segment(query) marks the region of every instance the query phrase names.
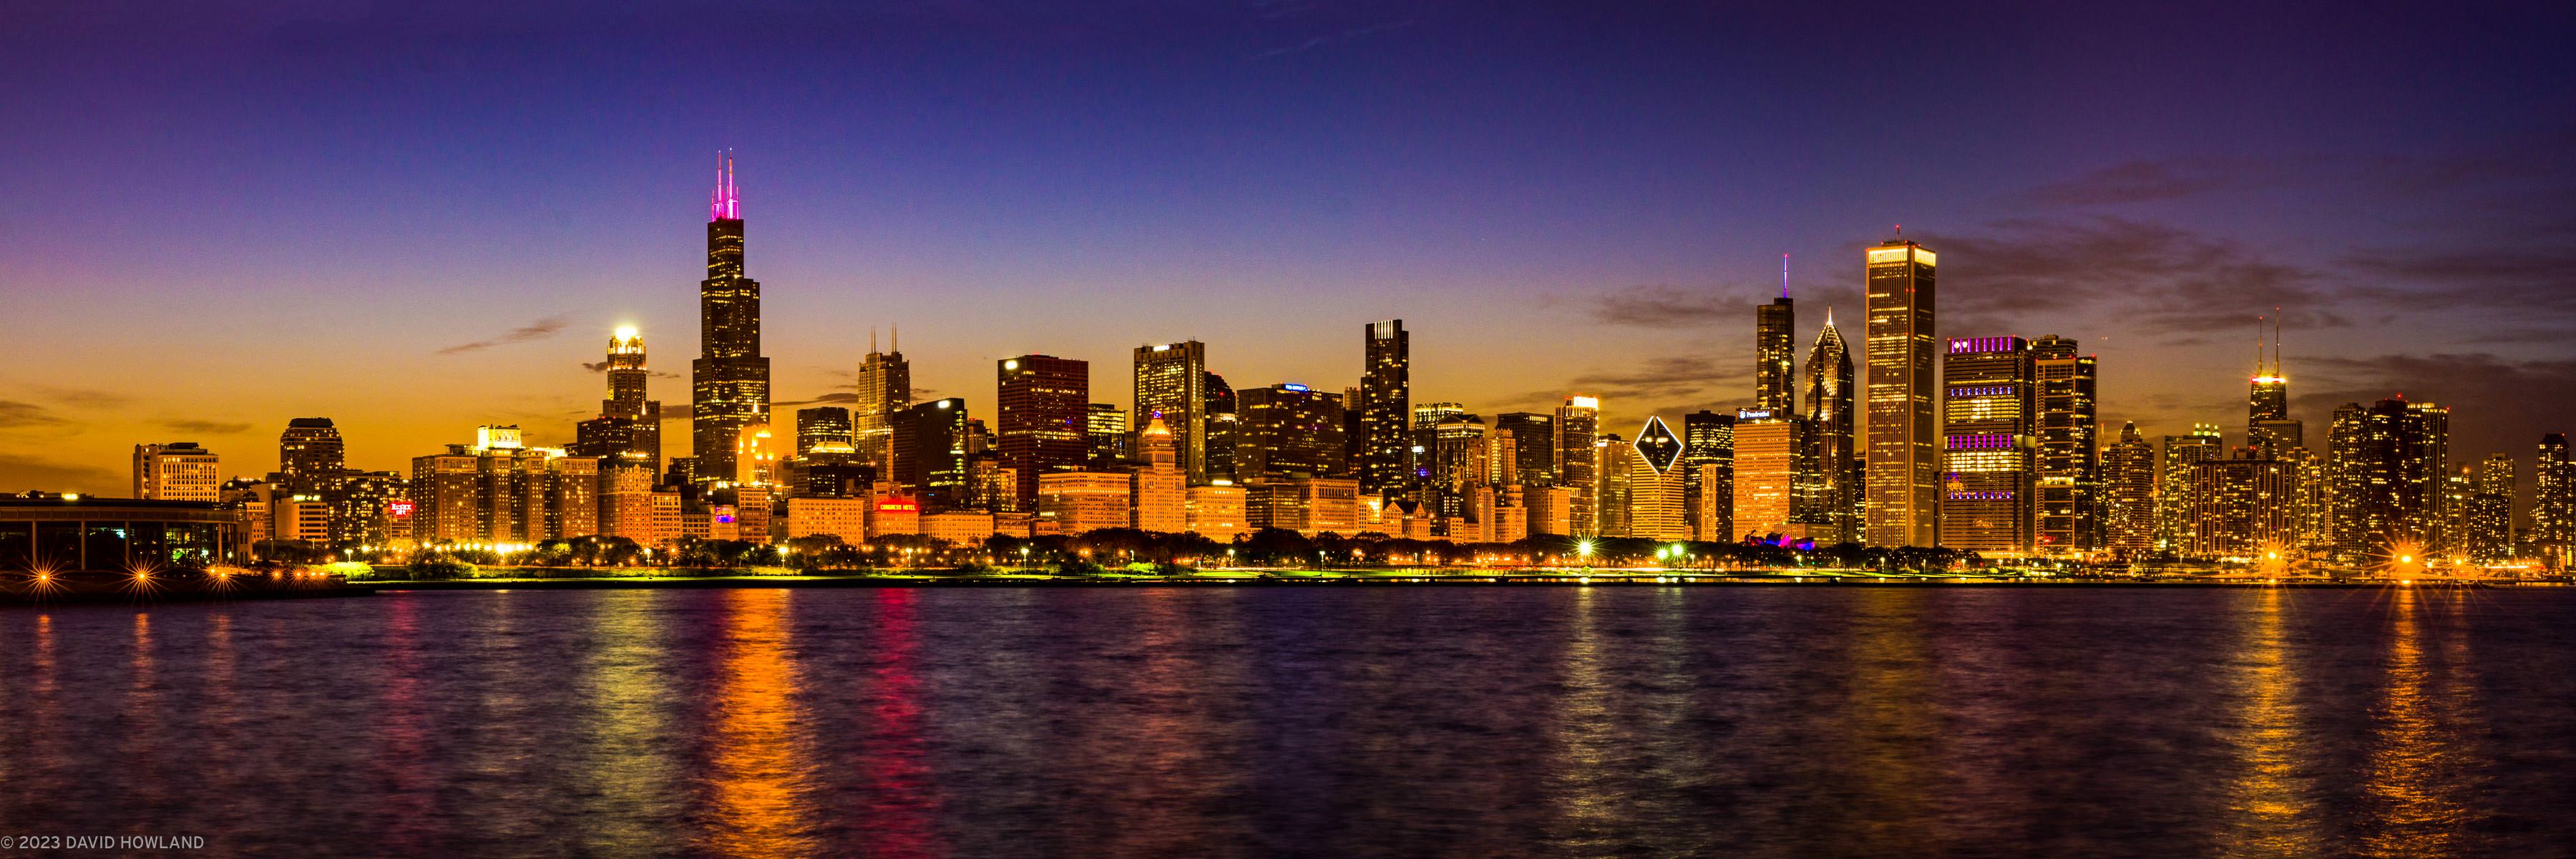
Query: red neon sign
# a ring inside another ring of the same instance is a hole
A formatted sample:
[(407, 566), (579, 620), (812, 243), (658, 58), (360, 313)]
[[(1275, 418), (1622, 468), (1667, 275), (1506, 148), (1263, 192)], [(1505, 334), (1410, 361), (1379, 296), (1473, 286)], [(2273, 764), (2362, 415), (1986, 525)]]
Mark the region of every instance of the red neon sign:
[(391, 518), (400, 519), (406, 519), (414, 513), (416, 503), (405, 499), (397, 499), (387, 502), (387, 513)]

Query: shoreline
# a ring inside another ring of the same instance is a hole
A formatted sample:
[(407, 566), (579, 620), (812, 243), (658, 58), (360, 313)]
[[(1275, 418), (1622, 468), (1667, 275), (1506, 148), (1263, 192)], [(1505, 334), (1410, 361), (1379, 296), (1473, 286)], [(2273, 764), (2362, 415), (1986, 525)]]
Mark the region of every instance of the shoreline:
[(1840, 587), (1863, 588), (1971, 587), (2252, 588), (2347, 589), (2566, 586), (2560, 582), (2453, 580), (2175, 580), (2056, 579), (1985, 577), (1761, 576), (1547, 575), (1224, 575), (1104, 577), (1076, 576), (914, 576), (892, 575), (806, 576), (769, 575), (618, 577), (504, 578), (415, 581), (368, 581), (359, 583), (381, 592), (438, 591), (804, 588), (1035, 587), (1356, 586), (1502, 586), (1575, 587), (1597, 586), (1696, 587)]

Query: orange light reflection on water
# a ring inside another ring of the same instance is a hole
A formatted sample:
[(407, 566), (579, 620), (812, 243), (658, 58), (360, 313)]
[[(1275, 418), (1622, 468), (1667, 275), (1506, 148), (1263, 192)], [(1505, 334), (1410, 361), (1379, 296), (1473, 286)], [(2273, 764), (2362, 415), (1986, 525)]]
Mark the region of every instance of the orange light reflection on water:
[(2421, 637), (2423, 595), (2413, 588), (2396, 589), (2393, 608), (2395, 618), (2385, 674), (2387, 684), (2381, 702), (2372, 709), (2377, 731), (2365, 774), (2363, 797), (2368, 810), (2359, 847), (2361, 855), (2379, 857), (2443, 857), (2461, 855), (2459, 840), (2466, 813), (2454, 788), (2460, 763), (2441, 700), (2427, 689), (2431, 678)]
[(759, 588), (727, 592), (726, 651), (715, 706), (709, 829), (702, 845), (713, 855), (748, 857), (812, 855), (819, 845), (811, 833), (805, 790), (811, 779), (811, 766), (804, 756), (807, 745), (799, 730), (798, 675), (789, 651), (791, 590)]
[(2224, 855), (2254, 857), (2318, 855), (2320, 848), (2317, 830), (2317, 808), (2311, 780), (2300, 773), (2299, 764), (2310, 753), (2295, 699), (2295, 686), (2282, 619), (2282, 590), (2260, 589), (2248, 615), (2240, 663), (2235, 672), (2236, 697), (2242, 702), (2238, 720), (2223, 733), (2236, 748), (2241, 769), (2227, 791), (2231, 816), (2221, 844)]

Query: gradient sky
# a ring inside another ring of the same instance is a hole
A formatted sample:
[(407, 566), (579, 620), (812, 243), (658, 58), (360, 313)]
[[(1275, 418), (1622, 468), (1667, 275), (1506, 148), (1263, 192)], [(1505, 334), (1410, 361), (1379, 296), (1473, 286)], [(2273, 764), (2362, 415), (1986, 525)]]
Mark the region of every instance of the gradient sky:
[(1902, 230), (1941, 251), (1941, 335), (2071, 336), (2102, 357), (2103, 417), (2161, 435), (2216, 421), (2240, 444), (2256, 316), (2287, 309), (2287, 374), (2314, 447), (2335, 404), (2401, 393), (2454, 406), (2455, 460), (2529, 451), (2576, 417), (2576, 5), (2294, 8), (2272, 4), (1888, 6), (1275, 2), (712, 4), (535, 2), (477, 11), (328, 2), (38, 4), (0, 28), (3, 230), (0, 237), (0, 488), (125, 493), (131, 444), (194, 439), (218, 451), (229, 474), (266, 473), (289, 417), (335, 417), (357, 468), (397, 469), (494, 421), (561, 443), (603, 394), (595, 363), (614, 324), (642, 326), (665, 404), (685, 403), (713, 152), (736, 149), (781, 412), (843, 390), (874, 329), (900, 325), (918, 386), (990, 415), (994, 359), (1033, 351), (1093, 361), (1094, 400), (1127, 404), (1132, 346), (1195, 337), (1234, 385), (1355, 383), (1365, 321), (1402, 316), (1413, 333), (1414, 400), (1457, 400), (1482, 413), (1549, 407), (1568, 390), (1604, 396), (1607, 428), (1750, 400), (1752, 306), (1777, 291), (1780, 254), (1792, 254), (1802, 354), (1829, 304), (1857, 341), (1861, 248)]

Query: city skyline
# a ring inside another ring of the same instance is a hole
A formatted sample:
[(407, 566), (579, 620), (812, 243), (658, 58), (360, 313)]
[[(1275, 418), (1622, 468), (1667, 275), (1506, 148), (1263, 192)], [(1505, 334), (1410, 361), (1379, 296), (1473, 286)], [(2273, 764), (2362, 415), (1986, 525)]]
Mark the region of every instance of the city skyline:
[[(1784, 259), (1779, 296), (1758, 295), (1742, 304), (1754, 320), (1753, 335), (1744, 341), (1752, 346), (1745, 351), (1755, 368), (1742, 373), (1739, 380), (1747, 390), (1741, 396), (1688, 405), (1694, 410), (1721, 407), (1728, 412), (1743, 409), (1762, 410), (1766, 401), (1793, 411), (1804, 405), (1791, 400), (1799, 384), (1791, 380), (1813, 375), (1812, 356), (1797, 358), (1793, 342), (1808, 335), (1796, 326), (1790, 307), (1793, 289)], [(753, 295), (747, 335), (729, 335), (748, 338), (748, 347), (728, 345), (729, 351), (758, 350), (762, 324), (757, 306), (759, 284), (741, 275), (745, 227), (733, 153), (725, 150), (717, 155), (718, 173), (709, 217), (708, 266), (711, 273), (720, 267), (727, 269), (700, 286), (702, 294), (727, 276), (748, 284)], [(2317, 399), (2284, 392), (2289, 377), (2279, 353), (2285, 336), (2281, 332), (2281, 308), (2272, 308), (2272, 316), (2256, 316), (2253, 334), (2257, 354), (2248, 377), (2255, 393), (2255, 418), (2277, 418), (2287, 409), (2289, 424), (2301, 423), (2289, 403)], [(687, 376), (642, 365), (641, 327), (624, 321), (606, 330), (610, 340), (608, 360), (601, 362), (578, 362), (583, 369), (608, 375), (613, 396), (643, 396), (639, 393), (617, 394), (617, 387), (635, 385), (638, 378), (657, 378), (680, 387), (683, 394), (691, 387)], [(697, 441), (701, 434), (691, 425), (699, 422), (685, 406), (674, 413), (658, 417), (665, 429), (656, 435), (662, 460), (691, 455), (692, 450), (704, 445), (731, 450), (736, 444), (719, 440)], [(850, 381), (812, 399), (781, 401), (772, 399), (757, 413), (773, 425), (778, 422), (777, 414), (792, 414), (800, 407), (837, 404), (847, 406), (857, 403), (865, 386), (867, 359), (862, 359), (859, 372), (849, 373)], [(1563, 396), (1590, 396), (1602, 401), (1600, 425), (1605, 433), (1617, 434), (1618, 421), (1627, 421), (1642, 426), (1649, 422), (1668, 419), (1679, 422), (1678, 406), (1638, 413), (1624, 410), (1609, 398), (1595, 395), (1588, 390), (1571, 390), (1560, 394), (1543, 392), (1538, 399)], [(514, 428), (522, 430), (530, 446), (580, 448), (576, 428), (589, 421), (582, 419), (612, 416), (604, 410), (575, 416), (562, 427), (546, 424)], [(2270, 439), (2258, 434), (2266, 429), (2241, 420), (2232, 423), (2222, 420), (2213, 422), (2229, 427), (2222, 435), (2221, 453), (2232, 447), (2265, 445)], [(1080, 370), (1092, 381), (1081, 398), (1095, 403), (1110, 398), (1132, 400), (1134, 388), (1128, 388), (1123, 395), (1109, 393), (1096, 383), (1104, 378), (1085, 367)], [(190, 434), (185, 426), (169, 426), (171, 442), (204, 444), (192, 441), (197, 436), (259, 435), (256, 425), (248, 429)], [(1938, 250), (1926, 244), (1892, 239), (1874, 246), (1855, 247), (1868, 261), (1878, 262), (1878, 256), (1869, 252), (1891, 246), (1912, 247), (1928, 252)], [(1952, 339), (1976, 340), (1999, 339), (1967, 337), (1938, 330), (1927, 337), (1939, 350), (1956, 351), (1960, 348)], [(34, 486), (21, 488), (101, 494), (99, 490), (78, 486)], [(1053, 358), (1044, 354), (1026, 353), (994, 362), (1010, 369), (1020, 358)], [(701, 352), (717, 337), (705, 323), (700, 324)], [(1234, 385), (1305, 385), (1303, 381), (1255, 382), (1239, 378)], [(1861, 408), (1853, 418), (1859, 433), (1865, 433), (1869, 424), (1866, 410)], [(1139, 356), (1172, 345), (1147, 343), (1132, 348)], [(1766, 376), (1772, 361), (1763, 357), (1777, 350), (1781, 368), (1776, 375)], [(936, 389), (913, 387), (909, 396), (925, 402)], [(994, 408), (1001, 391), (997, 388), (985, 392), (986, 409)], [(1194, 339), (1187, 342), (1194, 354), (1204, 355), (1207, 345)], [(668, 426), (679, 423), (684, 441), (669, 438)], [(1358, 389), (1367, 370), (1352, 374), (1351, 390)], [(500, 339), (528, 341), (551, 338), (551, 331), (546, 338), (509, 335)], [(871, 330), (867, 358), (876, 356), (875, 331)], [(1829, 307), (1826, 320), (1815, 327), (1820, 334), (1832, 327)], [(945, 399), (957, 401), (976, 400), (957, 391)], [(1383, 324), (1393, 325), (1399, 338), (1404, 335), (1400, 319)], [(700, 315), (720, 313), (713, 304), (700, 308)], [(1930, 403), (1936, 411), (1947, 398), (1934, 395)], [(2495, 454), (2519, 458), (2519, 451), (2497, 450)], [(1327, 383), (1311, 385), (1318, 390), (1344, 386)], [(255, 476), (258, 471), (243, 471), (237, 475), (226, 471), (226, 476)], [(1934, 376), (1947, 382), (1948, 372), (1935, 369)], [(502, 420), (481, 420), (475, 425), (500, 425)], [(2384, 396), (2405, 399), (2403, 391), (2392, 391)], [(1085, 358), (1070, 358), (1072, 365), (1088, 364)], [(1478, 411), (1500, 411), (1498, 406), (1484, 405)], [(2000, 339), (2020, 341), (2021, 335), (2002, 335)], [(2105, 417), (2096, 422), (2097, 429), (2114, 419)], [(1364, 353), (1359, 363), (1365, 366), (1373, 360)], [(1857, 378), (1865, 383), (1867, 375), (1865, 367)], [(620, 384), (617, 378), (621, 372), (630, 380)], [(131, 482), (130, 475), (120, 476), (119, 483)], [(2194, 420), (2195, 432), (2206, 423)], [(1223, 376), (1223, 366), (1209, 370)], [(1193, 360), (1192, 367), (1205, 366), (1202, 362)], [(297, 423), (290, 423), (288, 431), (291, 435)], [(765, 425), (746, 419), (746, 425)], [(1535, 401), (1517, 399), (1516, 405)], [(900, 326), (888, 325), (889, 333)], [(1832, 292), (1832, 287), (1823, 287), (1821, 291)], [(1114, 373), (1107, 379), (1115, 384)], [(1712, 377), (1725, 376), (1721, 370)], [(591, 379), (594, 389), (599, 380)], [(401, 462), (392, 463), (397, 471)], [(2106, 414), (2118, 409), (2115, 404)], [(2137, 421), (2133, 417), (2121, 423)], [(2297, 446), (2294, 432), (2292, 446)], [(1034, 482), (1027, 491), (1034, 492)], [(1034, 481), (1034, 474), (1025, 479)], [(1936, 329), (1948, 327), (1935, 324)], [(2371, 400), (2354, 401), (2365, 404)]]
[[(1834, 117), (1864, 104), (1834, 89), (1887, 68), (1838, 43), (1794, 65), (1817, 81), (1711, 98), (1637, 77), (1669, 66), (1705, 79), (1748, 59), (1702, 60), (1660, 41), (1630, 60), (1573, 72), (1615, 40), (1485, 40), (1493, 23), (1432, 7), (1408, 24), (1375, 30), (1333, 9), (1189, 46), (1167, 30), (1071, 31), (1082, 49), (1119, 41), (1231, 84), (1261, 81), (1272, 116), (1233, 112), (1181, 125), (1252, 131), (1307, 120), (1353, 133), (1234, 148), (1171, 130), (1162, 112), (1217, 103), (1206, 86), (1116, 102), (1092, 125), (1021, 98), (968, 113), (860, 86), (796, 93), (779, 67), (746, 60), (738, 100), (681, 100), (692, 128), (638, 131), (629, 101), (530, 125), (523, 139), (489, 130), (494, 109), (467, 98), (504, 73), (531, 73), (521, 112), (567, 103), (589, 83), (623, 92), (677, 72), (674, 65), (601, 80), (543, 67), (495, 22), (465, 20), (446, 49), (400, 46), (429, 69), (384, 68), (327, 47), (256, 64), (192, 42), (173, 64), (246, 85), (195, 110), (123, 89), (68, 37), (6, 61), (61, 63), (65, 88), (6, 109), (48, 166), (0, 198), (52, 216), (52, 232), (0, 240), (22, 267), (8, 286), (21, 354), (0, 381), (0, 484), (115, 493), (132, 443), (192, 440), (231, 455), (228, 470), (255, 475), (274, 427), (294, 416), (334, 417), (356, 467), (389, 470), (481, 423), (520, 423), (535, 444), (564, 444), (597, 410), (597, 334), (632, 324), (659, 348), (656, 397), (676, 404), (690, 330), (706, 152), (740, 149), (781, 414), (849, 389), (868, 329), (912, 328), (917, 399), (957, 397), (991, 408), (986, 362), (1023, 353), (1114, 365), (1139, 344), (1204, 341), (1208, 367), (1242, 389), (1293, 381), (1339, 391), (1360, 373), (1344, 347), (1352, 321), (1407, 320), (1415, 401), (1461, 401), (1480, 414), (1551, 410), (1568, 391), (1599, 395), (1605, 434), (1750, 404), (1752, 360), (1744, 308), (1774, 295), (1777, 257), (1790, 254), (1797, 302), (1861, 318), (1859, 250), (1901, 235), (1939, 249), (1949, 266), (1941, 334), (2074, 337), (2102, 359), (2100, 425), (2134, 422), (2151, 438), (2219, 422), (2237, 445), (2253, 318), (2284, 307), (2294, 416), (2320, 428), (2333, 407), (2403, 393), (2454, 408), (2460, 456), (2525, 455), (2570, 393), (2576, 362), (2552, 332), (2576, 315), (2552, 281), (2575, 142), (2538, 87), (2555, 60), (2503, 55), (2432, 87), (2360, 59), (2307, 56), (2344, 87), (2373, 86), (2368, 105), (2263, 115), (2329, 91), (2307, 78), (2220, 84), (2225, 65), (2129, 103), (2135, 117), (2065, 109), (2038, 120), (2007, 109), (1985, 77), (2022, 69), (1965, 53), (2013, 34), (1975, 35), (1968, 16), (1924, 25), (1963, 34), (1941, 68), (1888, 108), (1996, 148), (1983, 156), (1871, 134)], [(1387, 116), (1334, 93), (1396, 63), (1486, 68), (1537, 54), (1579, 94), (1630, 83), (1633, 94), (1584, 106), (1550, 95), (1541, 114), (1575, 120), (1551, 151), (1642, 128), (1749, 156), (1734, 160), (1648, 144), (1626, 162), (1576, 160), (1461, 139), (1458, 127), (1529, 129), (1493, 102), (1506, 83), (1405, 95), (1428, 116)], [(2210, 57), (2161, 19), (2089, 64), (2029, 56), (2011, 62), (2073, 74), (2067, 106), (2147, 70), (2143, 56)], [(410, 87), (416, 111), (325, 101), (286, 122), (241, 98), (292, 87), (291, 74), (374, 69), (355, 91)], [(239, 44), (323, 46), (407, 32), (404, 20), (253, 22)], [(47, 121), (90, 96), (205, 134), (187, 143), (113, 124)], [(457, 128), (398, 171), (368, 148), (390, 134), (434, 125)], [(979, 93), (1038, 86), (1042, 44), (969, 80)], [(670, 21), (650, 9), (602, 51), (640, 55), (669, 35)], [(860, 129), (814, 108), (862, 103), (916, 120)], [(2226, 134), (2155, 128), (2188, 104), (2235, 123)], [(344, 117), (377, 117), (384, 127), (284, 141), (269, 136)], [(2476, 43), (2476, 21), (2421, 27), (2426, 52)], [(1111, 64), (1063, 85), (1100, 88), (1149, 78), (1144, 64)], [(1125, 371), (1094, 371), (1092, 401), (1132, 403)], [(1446, 168), (1369, 156), (1459, 146)], [(1562, 14), (1627, 37), (1641, 22), (1605, 12)], [(1009, 128), (1074, 145), (1051, 157), (997, 133)], [(861, 20), (896, 35), (974, 24)], [(955, 67), (909, 55), (870, 61), (923, 74)], [(1242, 158), (1291, 155), (1282, 170), (1222, 171)], [(1139, 135), (1160, 159), (1142, 164), (1108, 145)], [(1821, 39), (1822, 23), (1781, 12), (1784, 31)], [(735, 23), (712, 37), (733, 44), (774, 31)], [(1864, 180), (1831, 178), (1867, 163), (1905, 166)], [(1693, 18), (1677, 37), (1719, 27)]]

